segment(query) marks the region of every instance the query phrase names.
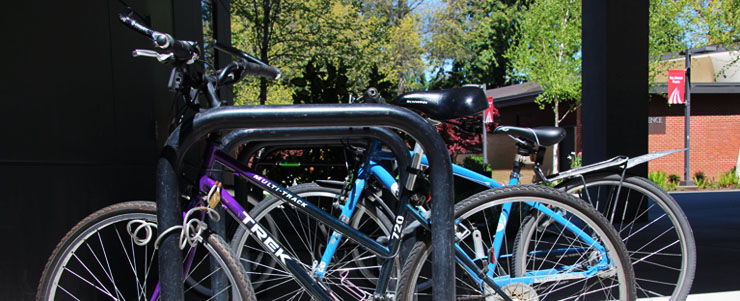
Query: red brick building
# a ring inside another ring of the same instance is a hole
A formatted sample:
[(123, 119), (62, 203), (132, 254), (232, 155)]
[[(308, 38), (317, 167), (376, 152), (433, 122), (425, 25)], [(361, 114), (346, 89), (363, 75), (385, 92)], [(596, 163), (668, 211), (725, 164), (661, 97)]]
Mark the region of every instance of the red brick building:
[[(740, 67), (732, 64), (738, 57), (738, 52), (721, 52), (692, 56), (691, 121), (691, 144), (690, 177), (701, 171), (708, 177), (715, 178), (735, 167), (740, 156)], [(664, 76), (655, 78), (657, 83), (649, 95), (649, 152), (684, 148), (684, 105), (668, 105), (666, 98), (666, 80)], [(554, 117), (551, 108), (540, 110), (534, 100), (542, 91), (541, 87), (535, 83), (526, 83), (488, 90), (486, 95), (494, 98), (494, 104), (501, 113), (500, 124), (533, 127), (553, 124)], [(561, 124), (568, 132), (568, 137), (561, 145), (561, 152), (559, 157), (561, 170), (568, 166), (566, 158), (571, 151), (580, 151), (580, 141), (576, 133), (580, 133), (580, 124), (577, 112), (565, 119)], [(490, 136), (489, 157), (494, 168), (510, 169), (510, 158), (514, 151), (507, 138)], [(671, 155), (650, 162), (648, 166), (649, 171), (663, 171), (669, 175), (676, 174), (683, 178), (684, 170), (684, 155), (680, 153)], [(684, 58), (664, 61), (664, 69), (682, 69)], [(503, 157), (507, 160), (494, 160)]]
[[(708, 177), (717, 178), (720, 173), (728, 172), (737, 164), (740, 151), (740, 83), (698, 83), (692, 87), (690, 127), (690, 174), (691, 178), (697, 172), (703, 172)], [(662, 86), (659, 94), (652, 94), (649, 106), (649, 120), (650, 124), (649, 147), (650, 152), (672, 149), (684, 148), (685, 119), (684, 112), (684, 105), (668, 105), (665, 96), (665, 86)], [(662, 171), (668, 174), (677, 174), (683, 178), (684, 170), (684, 154), (675, 154), (649, 162), (649, 171)]]

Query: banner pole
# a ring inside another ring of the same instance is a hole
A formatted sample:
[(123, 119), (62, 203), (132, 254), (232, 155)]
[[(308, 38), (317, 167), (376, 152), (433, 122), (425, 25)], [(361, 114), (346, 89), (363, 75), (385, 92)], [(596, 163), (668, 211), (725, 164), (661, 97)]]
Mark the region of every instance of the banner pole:
[(690, 176), (690, 125), (691, 91), (691, 81), (690, 77), (691, 73), (691, 50), (687, 48), (685, 56), (685, 64), (686, 68), (685, 75), (685, 146), (686, 150), (684, 154), (684, 186), (689, 186), (694, 184), (692, 179)]

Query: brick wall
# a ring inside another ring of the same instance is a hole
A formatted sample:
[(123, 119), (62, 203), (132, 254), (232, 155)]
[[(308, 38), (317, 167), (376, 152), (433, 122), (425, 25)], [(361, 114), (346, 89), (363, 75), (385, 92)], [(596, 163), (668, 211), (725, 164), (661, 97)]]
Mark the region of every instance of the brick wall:
[[(740, 145), (740, 96), (734, 95), (727, 95), (700, 94), (692, 96), (691, 129), (690, 178), (698, 171), (704, 172), (706, 176), (717, 178), (719, 174), (729, 171), (737, 162)], [(667, 106), (665, 98), (655, 96), (650, 103), (650, 117), (665, 117), (665, 134), (649, 134), (649, 152), (684, 148), (684, 105)], [(679, 174), (683, 179), (684, 169), (684, 153), (677, 153), (649, 162), (649, 171), (659, 170), (671, 174)]]

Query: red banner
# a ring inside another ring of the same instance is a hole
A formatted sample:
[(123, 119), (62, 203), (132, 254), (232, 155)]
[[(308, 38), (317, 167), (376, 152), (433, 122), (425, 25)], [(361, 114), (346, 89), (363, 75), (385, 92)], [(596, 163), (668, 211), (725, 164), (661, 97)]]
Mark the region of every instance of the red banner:
[(668, 94), (668, 104), (683, 104), (685, 101), (685, 70), (668, 70), (668, 86), (667, 90)]
[(493, 123), (493, 112), (494, 108), (493, 101), (493, 97), (488, 96), (488, 102), (489, 106), (484, 112), (484, 123)]

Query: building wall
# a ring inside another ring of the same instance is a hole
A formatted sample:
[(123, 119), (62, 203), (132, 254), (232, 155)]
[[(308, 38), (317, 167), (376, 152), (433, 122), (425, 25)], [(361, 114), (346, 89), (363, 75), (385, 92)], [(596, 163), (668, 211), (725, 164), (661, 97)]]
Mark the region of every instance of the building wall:
[[(707, 177), (716, 179), (720, 173), (728, 172), (736, 165), (740, 148), (740, 97), (736, 95), (724, 94), (720, 95), (706, 94), (692, 95), (691, 129), (690, 178), (698, 171), (704, 172)], [(684, 105), (667, 106), (665, 98), (655, 96), (650, 103), (650, 117), (665, 117), (665, 134), (649, 134), (649, 152), (684, 148)], [(648, 167), (650, 171), (662, 171), (668, 174), (677, 174), (683, 177), (684, 171), (684, 154), (680, 153), (667, 156), (650, 162)]]

